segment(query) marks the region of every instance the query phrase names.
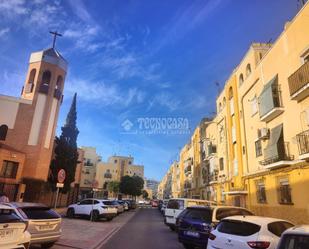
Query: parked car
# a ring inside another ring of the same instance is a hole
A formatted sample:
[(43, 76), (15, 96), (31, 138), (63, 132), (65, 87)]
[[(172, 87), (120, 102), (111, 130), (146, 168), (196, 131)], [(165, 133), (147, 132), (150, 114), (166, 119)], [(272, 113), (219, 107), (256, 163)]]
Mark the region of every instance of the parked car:
[(117, 212), (117, 214), (120, 214), (124, 212), (124, 205), (122, 205), (116, 200), (104, 200), (104, 204), (112, 207), (116, 208)]
[(31, 237), (29, 232), (26, 230), (28, 224), (22, 218), (18, 216), (14, 209), (6, 205), (0, 205), (0, 249), (15, 248), (19, 248), (28, 249), (29, 247)]
[(154, 207), (158, 207), (158, 200), (152, 200), (151, 202), (151, 206)]
[(305, 249), (309, 248), (309, 225), (299, 225), (301, 226), (296, 226), (288, 229), (284, 231), (279, 242), (277, 249)]
[(176, 198), (174, 199), (170, 199), (167, 204), (167, 206), (165, 209), (165, 224), (169, 226), (171, 230), (175, 230), (176, 226), (176, 219), (179, 214), (186, 208), (192, 206), (204, 205), (203, 206), (209, 205), (213, 204), (214, 206), (215, 202), (205, 200), (193, 199), (180, 198)]
[(140, 200), (139, 199), (138, 204), (141, 205), (145, 204), (145, 201), (144, 200)]
[(168, 202), (168, 200), (163, 200), (160, 210), (160, 213), (161, 211), (162, 215), (165, 215), (165, 210), (167, 206)]
[(219, 248), (255, 249), (276, 249), (281, 235), (287, 229), (293, 227), (293, 224), (288, 221), (279, 219), (265, 217), (255, 216), (234, 216), (225, 218), (219, 223), (215, 230), (210, 233), (208, 243), (208, 249)]
[(118, 200), (117, 202), (124, 207), (124, 211), (128, 211), (129, 210), (129, 206), (127, 202), (122, 200)]
[(31, 239), (30, 244), (39, 244), (43, 248), (49, 248), (53, 246), (56, 241), (60, 238), (62, 230), (61, 229), (61, 222), (62, 220), (60, 215), (45, 205), (38, 203), (16, 202), (13, 202), (5, 204), (13, 208), (17, 215), (23, 219), (24, 221), (28, 223), (27, 231), (31, 234)]
[(248, 210), (244, 208), (231, 206), (194, 206), (187, 208), (182, 212), (178, 215), (176, 224), (178, 232), (178, 240), (183, 244), (185, 248), (190, 248), (199, 247), (206, 248), (209, 234), (212, 229), (217, 225), (220, 220), (224, 218), (229, 216), (240, 215), (253, 215), (253, 213)]
[(130, 209), (136, 209), (137, 205), (135, 200), (126, 200), (127, 204), (128, 202), (129, 208)]
[(72, 218), (76, 216), (84, 216), (88, 217), (94, 221), (96, 221), (100, 219), (100, 218), (104, 218), (108, 220), (109, 221), (113, 219), (117, 214), (117, 210), (116, 207), (108, 205), (105, 200), (89, 198), (81, 201), (80, 203), (70, 205), (67, 210), (67, 217)]

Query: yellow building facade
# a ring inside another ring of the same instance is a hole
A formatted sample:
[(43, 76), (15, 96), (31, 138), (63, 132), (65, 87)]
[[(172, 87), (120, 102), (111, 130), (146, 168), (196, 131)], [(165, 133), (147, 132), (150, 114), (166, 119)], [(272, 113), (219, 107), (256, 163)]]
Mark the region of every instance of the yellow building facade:
[(307, 32), (309, 25), (309, 4), (306, 4), (292, 20), (285, 24), (283, 32), (273, 44), (253, 43), (239, 64), (230, 75), (216, 101), (217, 115), (211, 119), (203, 120), (195, 130), (189, 142), (183, 148), (180, 153), (179, 167), (180, 171), (180, 197), (193, 197), (217, 201), (217, 203), (247, 207), (258, 215), (287, 219), (295, 223), (309, 223), (309, 196), (306, 192), (309, 187), (309, 32)]

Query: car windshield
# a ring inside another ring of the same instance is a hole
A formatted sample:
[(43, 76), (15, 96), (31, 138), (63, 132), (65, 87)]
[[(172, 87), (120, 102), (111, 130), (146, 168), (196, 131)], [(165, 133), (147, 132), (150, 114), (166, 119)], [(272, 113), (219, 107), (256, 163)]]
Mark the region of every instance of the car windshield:
[(196, 220), (200, 220), (204, 222), (211, 223), (212, 221), (212, 210), (207, 208), (208, 209), (201, 209), (195, 208), (193, 209), (186, 209), (184, 214), (181, 214), (182, 217), (191, 219)]
[(235, 220), (223, 220), (218, 224), (217, 229), (219, 232), (233, 235), (242, 236), (249, 236), (254, 234), (260, 231), (261, 227), (259, 225), (248, 222), (246, 222)]
[(118, 205), (118, 202), (114, 201), (103, 201), (103, 204), (106, 205)]
[(277, 249), (305, 249), (309, 248), (309, 235), (295, 235), (287, 234), (285, 235), (284, 235), (280, 244), (280, 247)]
[(253, 213), (248, 210), (239, 208), (219, 208), (217, 211), (216, 215), (216, 219), (219, 220), (220, 220), (229, 216), (234, 216), (239, 215), (244, 216), (253, 215)]
[(0, 223), (7, 223), (21, 221), (20, 217), (18, 216), (17, 215), (14, 210), (8, 209), (0, 209)]
[(24, 207), (19, 209), (25, 214), (22, 215), (26, 217), (24, 218), (33, 219), (57, 219), (61, 217), (55, 212), (49, 208), (47, 207)]

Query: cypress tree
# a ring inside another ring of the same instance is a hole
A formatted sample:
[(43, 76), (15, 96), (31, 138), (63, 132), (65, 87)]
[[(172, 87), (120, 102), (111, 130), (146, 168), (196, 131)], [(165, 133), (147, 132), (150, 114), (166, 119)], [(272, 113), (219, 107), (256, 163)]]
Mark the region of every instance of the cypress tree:
[(60, 169), (64, 169), (66, 173), (66, 177), (64, 182), (64, 186), (61, 191), (65, 193), (70, 190), (70, 183), (74, 182), (77, 160), (78, 160), (77, 141), (77, 137), (79, 132), (76, 123), (77, 118), (76, 105), (76, 93), (75, 93), (69, 112), (67, 116), (65, 125), (61, 128), (62, 132), (60, 137), (56, 137), (56, 144), (54, 152), (56, 157), (52, 160), (49, 180), (53, 189), (56, 190), (57, 176)]

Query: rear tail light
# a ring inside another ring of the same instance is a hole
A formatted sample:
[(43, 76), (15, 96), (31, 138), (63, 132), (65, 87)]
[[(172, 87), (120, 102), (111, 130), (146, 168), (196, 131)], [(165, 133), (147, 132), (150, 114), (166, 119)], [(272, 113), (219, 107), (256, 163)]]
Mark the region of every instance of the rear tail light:
[(264, 241), (249, 241), (251, 242), (247, 242), (247, 243), (251, 248), (256, 249), (266, 249), (270, 246), (270, 242)]
[(215, 240), (216, 238), (216, 236), (212, 233), (209, 234), (209, 239), (211, 240)]

